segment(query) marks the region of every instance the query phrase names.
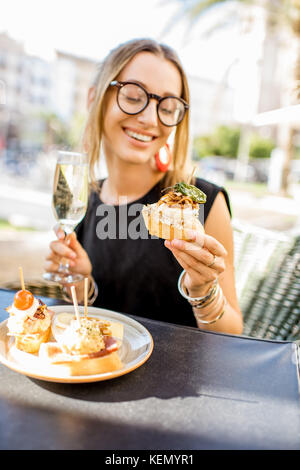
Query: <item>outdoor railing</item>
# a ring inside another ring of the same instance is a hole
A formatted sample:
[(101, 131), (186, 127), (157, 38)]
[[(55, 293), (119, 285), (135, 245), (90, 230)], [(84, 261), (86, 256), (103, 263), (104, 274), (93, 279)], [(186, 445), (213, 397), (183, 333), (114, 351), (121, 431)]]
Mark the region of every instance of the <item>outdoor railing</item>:
[(300, 336), (300, 234), (296, 236), (290, 236), (278, 232), (274, 232), (245, 224), (233, 220), (235, 247), (235, 266), (237, 293), (244, 320), (244, 335), (268, 339), (299, 340)]

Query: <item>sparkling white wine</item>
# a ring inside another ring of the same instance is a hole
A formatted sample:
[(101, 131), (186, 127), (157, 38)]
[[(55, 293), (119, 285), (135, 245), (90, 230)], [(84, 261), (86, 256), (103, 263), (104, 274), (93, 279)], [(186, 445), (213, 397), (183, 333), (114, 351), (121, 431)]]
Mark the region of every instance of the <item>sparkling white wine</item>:
[(82, 220), (86, 213), (88, 198), (88, 168), (87, 164), (73, 164), (57, 163), (54, 180), (54, 186), (52, 203), (55, 216), (66, 233), (71, 233), (77, 224)]

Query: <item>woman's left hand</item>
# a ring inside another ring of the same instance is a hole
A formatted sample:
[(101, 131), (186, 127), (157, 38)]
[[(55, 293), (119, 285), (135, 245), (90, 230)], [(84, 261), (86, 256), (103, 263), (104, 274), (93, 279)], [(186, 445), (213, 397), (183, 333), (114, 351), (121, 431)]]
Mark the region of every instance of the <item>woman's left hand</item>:
[(165, 245), (173, 254), (179, 263), (186, 272), (184, 279), (184, 284), (188, 291), (190, 297), (200, 297), (206, 295), (210, 289), (213, 283), (225, 269), (225, 260), (227, 252), (223, 245), (213, 237), (197, 231), (192, 231), (189, 233), (190, 241), (179, 240), (175, 239), (171, 241), (166, 240)]

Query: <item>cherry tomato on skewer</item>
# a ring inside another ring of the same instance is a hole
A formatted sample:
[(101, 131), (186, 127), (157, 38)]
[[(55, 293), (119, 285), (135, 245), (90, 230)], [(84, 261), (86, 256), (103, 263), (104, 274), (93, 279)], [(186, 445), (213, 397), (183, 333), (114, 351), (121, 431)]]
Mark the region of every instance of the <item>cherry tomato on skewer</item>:
[(31, 307), (33, 303), (34, 299), (34, 297), (32, 293), (26, 290), (20, 290), (15, 294), (14, 299), (14, 305), (17, 309), (21, 310), (25, 310)]

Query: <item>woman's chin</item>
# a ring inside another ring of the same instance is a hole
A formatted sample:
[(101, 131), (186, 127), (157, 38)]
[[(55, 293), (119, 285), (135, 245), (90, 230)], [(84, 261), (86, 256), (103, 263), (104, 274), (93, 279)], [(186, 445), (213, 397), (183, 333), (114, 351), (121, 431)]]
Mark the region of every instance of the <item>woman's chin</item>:
[(130, 165), (150, 165), (151, 155), (145, 155), (145, 153), (130, 152), (132, 153), (123, 157), (125, 158), (120, 157), (122, 158), (121, 159), (124, 163), (128, 163)]

